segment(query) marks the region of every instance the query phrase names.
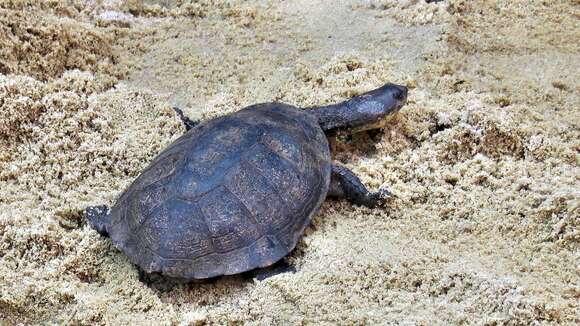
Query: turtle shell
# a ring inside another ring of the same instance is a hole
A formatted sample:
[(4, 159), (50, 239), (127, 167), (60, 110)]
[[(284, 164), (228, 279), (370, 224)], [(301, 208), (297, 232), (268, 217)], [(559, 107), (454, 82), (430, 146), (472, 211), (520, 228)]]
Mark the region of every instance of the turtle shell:
[(111, 223), (107, 229), (114, 244), (146, 272), (160, 272), (168, 276), (190, 279), (200, 279), (239, 273), (259, 267), (269, 266), (293, 250), (315, 212), (319, 209), (327, 194), (331, 171), (329, 147), (326, 138), (315, 117), (305, 111), (285, 104), (270, 103), (251, 106), (235, 113), (200, 124), (179, 138), (157, 156), (152, 162), (121, 196), (111, 211)]

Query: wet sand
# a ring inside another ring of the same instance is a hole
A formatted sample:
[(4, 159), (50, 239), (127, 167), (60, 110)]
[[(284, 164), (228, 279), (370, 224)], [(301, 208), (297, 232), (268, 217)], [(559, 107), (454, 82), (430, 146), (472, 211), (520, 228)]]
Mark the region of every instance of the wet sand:
[[(0, 2), (0, 324), (120, 325), (124, 324), (357, 325), (409, 324), (414, 325), (572, 325), (580, 323), (579, 253), (580, 143), (580, 31), (580, 8), (575, 1), (445, 1), (429, 4), (419, 0), (317, 1), (74, 1), (17, 0)], [(379, 86), (389, 81), (410, 86), (409, 104), (379, 133), (361, 132), (337, 141), (334, 159), (355, 171), (370, 188), (386, 187), (395, 195), (386, 208), (367, 209), (342, 201), (327, 200), (298, 245), (286, 259), (297, 271), (259, 280), (235, 275), (206, 283), (144, 285), (128, 259), (88, 226), (81, 213), (87, 205), (111, 204), (157, 153), (185, 131), (170, 107), (177, 106), (194, 119), (208, 119), (260, 102), (280, 101), (302, 107), (337, 102)]]

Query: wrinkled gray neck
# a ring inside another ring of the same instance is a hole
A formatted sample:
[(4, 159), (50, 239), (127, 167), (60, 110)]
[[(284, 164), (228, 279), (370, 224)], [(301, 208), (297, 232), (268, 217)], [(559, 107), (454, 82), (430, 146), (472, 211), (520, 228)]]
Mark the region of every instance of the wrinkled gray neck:
[(378, 88), (352, 98), (342, 103), (314, 108), (309, 111), (316, 116), (321, 127), (325, 131), (333, 131), (339, 129), (343, 129), (361, 127), (367, 125), (372, 128), (372, 126), (379, 122), (388, 115), (398, 111), (404, 104), (407, 98), (408, 89), (404, 86), (389, 83)]
[(310, 112), (316, 116), (322, 129), (326, 131), (345, 129), (362, 126), (376, 121), (378, 117), (385, 115), (385, 104), (365, 98), (357, 97), (350, 100), (337, 104), (313, 108)]

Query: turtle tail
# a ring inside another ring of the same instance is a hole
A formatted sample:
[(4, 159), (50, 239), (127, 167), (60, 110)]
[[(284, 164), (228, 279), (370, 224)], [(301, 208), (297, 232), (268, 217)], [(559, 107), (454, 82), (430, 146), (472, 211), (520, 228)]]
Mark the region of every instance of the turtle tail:
[(84, 213), (84, 216), (88, 221), (92, 228), (94, 228), (97, 232), (103, 236), (108, 236), (107, 226), (109, 225), (110, 220), (110, 216), (109, 207), (105, 205), (100, 205), (98, 206), (93, 206), (87, 207)]

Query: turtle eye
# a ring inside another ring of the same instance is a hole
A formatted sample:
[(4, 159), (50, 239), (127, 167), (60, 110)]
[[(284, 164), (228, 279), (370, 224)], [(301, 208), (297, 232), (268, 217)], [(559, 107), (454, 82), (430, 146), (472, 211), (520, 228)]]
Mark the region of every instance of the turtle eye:
[(403, 95), (401, 91), (397, 90), (393, 93), (393, 98), (398, 101), (402, 101), (403, 99)]
[(407, 96), (407, 88), (402, 86), (400, 86), (395, 89), (393, 97), (397, 100), (400, 101), (405, 101)]

